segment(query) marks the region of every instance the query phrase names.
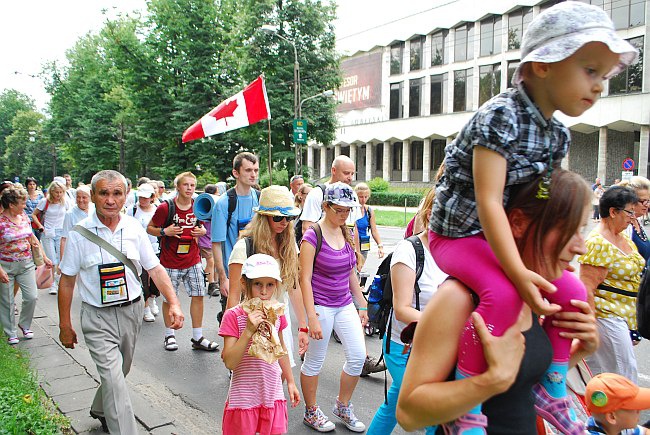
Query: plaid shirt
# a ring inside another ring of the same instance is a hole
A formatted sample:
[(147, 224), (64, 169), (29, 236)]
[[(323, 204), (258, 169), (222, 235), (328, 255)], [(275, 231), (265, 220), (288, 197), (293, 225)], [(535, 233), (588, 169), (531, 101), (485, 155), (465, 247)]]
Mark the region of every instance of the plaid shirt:
[(456, 139), (445, 148), (446, 170), (436, 186), (436, 195), (430, 225), (431, 230), (443, 236), (458, 238), (480, 233), (482, 229), (479, 221), (473, 181), (473, 147), (482, 146), (503, 156), (507, 161), (507, 173), (503, 201), (506, 206), (513, 186), (526, 183), (546, 173), (549, 162), (549, 150), (552, 150), (552, 165), (556, 168), (567, 153), (570, 140), (570, 134), (568, 128), (554, 118), (547, 121), (528, 97), (522, 87), (509, 89), (484, 104), (463, 128)]

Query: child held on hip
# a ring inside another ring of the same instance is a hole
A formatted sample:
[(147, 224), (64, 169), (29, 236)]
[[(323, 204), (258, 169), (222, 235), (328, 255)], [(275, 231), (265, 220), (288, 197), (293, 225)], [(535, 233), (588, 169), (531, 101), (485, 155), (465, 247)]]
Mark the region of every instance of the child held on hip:
[[(478, 294), (480, 301), (477, 309), (494, 335), (501, 336), (516, 320), (524, 301), (537, 313), (550, 316), (559, 311), (577, 311), (569, 302), (574, 299), (586, 300), (586, 290), (579, 280), (567, 272), (552, 284), (526, 268), (519, 254), (504, 210), (513, 186), (531, 181), (541, 174), (547, 174), (540, 183), (537, 195), (541, 199), (550, 197), (550, 173), (567, 154), (570, 138), (570, 131), (552, 116), (556, 109), (571, 117), (580, 116), (595, 103), (603, 89), (604, 81), (623, 70), (638, 57), (636, 49), (617, 35), (612, 22), (602, 8), (569, 1), (554, 6), (539, 14), (530, 24), (523, 38), (521, 52), (522, 60), (513, 77), (513, 87), (496, 96), (481, 107), (446, 150), (445, 171), (437, 185), (429, 236), (431, 253), (442, 270), (458, 279)], [(571, 342), (560, 337), (560, 329), (552, 327), (552, 317), (546, 319), (544, 326), (554, 349), (553, 362), (534, 390), (536, 410), (564, 434), (584, 433), (567, 401), (565, 381)], [(482, 349), (472, 325), (469, 321), (461, 337), (456, 377), (470, 377), (485, 371), (486, 364)], [(478, 406), (452, 424), (454, 433), (483, 434), (487, 423)]]
[[(223, 434), (275, 434), (286, 433), (288, 429), (288, 412), (281, 379), (286, 379), (291, 402), (294, 407), (300, 402), (300, 396), (294, 380), (285, 346), (280, 333), (278, 337), (285, 355), (271, 363), (249, 354), (253, 336), (258, 331), (258, 327), (267, 320), (264, 309), (256, 309), (248, 314), (244, 308), (248, 301), (258, 298), (265, 304), (272, 301), (275, 306), (282, 306), (273, 299), (279, 285), (282, 281), (278, 264), (274, 258), (265, 254), (254, 254), (246, 259), (242, 267), (241, 285), (245, 292), (244, 302), (226, 311), (221, 322), (219, 333), (224, 339), (222, 358), (227, 368), (232, 370), (232, 377), (223, 417), (222, 426)], [(275, 332), (268, 335), (277, 336), (287, 325), (285, 315), (281, 314), (274, 323)]]

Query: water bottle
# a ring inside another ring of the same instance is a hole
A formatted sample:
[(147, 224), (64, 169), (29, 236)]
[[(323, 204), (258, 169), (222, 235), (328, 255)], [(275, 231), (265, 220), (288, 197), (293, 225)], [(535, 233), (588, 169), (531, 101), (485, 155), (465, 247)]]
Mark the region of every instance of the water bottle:
[(381, 288), (381, 275), (375, 275), (369, 291), (368, 300), (369, 303), (377, 303), (382, 300), (383, 294), (383, 288)]

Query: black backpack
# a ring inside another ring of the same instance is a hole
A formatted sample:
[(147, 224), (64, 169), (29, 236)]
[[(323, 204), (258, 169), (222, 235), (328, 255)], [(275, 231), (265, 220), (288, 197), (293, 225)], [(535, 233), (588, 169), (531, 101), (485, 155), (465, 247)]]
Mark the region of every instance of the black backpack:
[[(387, 332), (386, 353), (390, 353), (391, 330), (392, 322), (393, 300), (393, 292), (390, 274), (390, 266), (392, 257), (392, 253), (387, 255), (379, 266), (377, 273), (380, 277), (379, 285), (371, 290), (368, 297), (368, 310), (371, 324), (379, 329), (380, 338), (383, 338)], [(424, 248), (420, 239), (416, 234), (406, 239), (413, 245), (416, 255), (416, 272), (415, 285), (416, 309), (420, 311), (420, 305), (419, 296), (420, 290), (418, 282), (423, 272), (425, 259), (425, 255)]]
[(650, 339), (650, 274), (646, 268), (643, 273), (637, 296), (637, 305), (636, 309), (637, 319), (637, 329), (640, 335), (646, 339)]
[[(226, 232), (229, 229), (232, 217), (237, 205), (237, 195), (234, 186), (226, 191), (226, 194), (228, 198), (228, 213), (226, 225)], [(252, 189), (256, 194), (259, 203), (260, 191), (256, 189)]]

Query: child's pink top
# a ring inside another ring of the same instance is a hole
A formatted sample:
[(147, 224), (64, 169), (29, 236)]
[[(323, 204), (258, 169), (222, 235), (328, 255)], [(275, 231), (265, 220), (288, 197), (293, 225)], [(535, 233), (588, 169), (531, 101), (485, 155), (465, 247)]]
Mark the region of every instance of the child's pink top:
[[(228, 409), (248, 409), (260, 407), (274, 408), (276, 401), (285, 399), (281, 376), (281, 369), (278, 361), (270, 364), (260, 359), (248, 355), (249, 342), (241, 362), (233, 371), (227, 401)], [(219, 335), (223, 337), (230, 336), (239, 338), (246, 328), (248, 314), (238, 305), (226, 311), (219, 329)], [(276, 322), (275, 327), (277, 331), (281, 331), (287, 327), (287, 318), (283, 314)]]

